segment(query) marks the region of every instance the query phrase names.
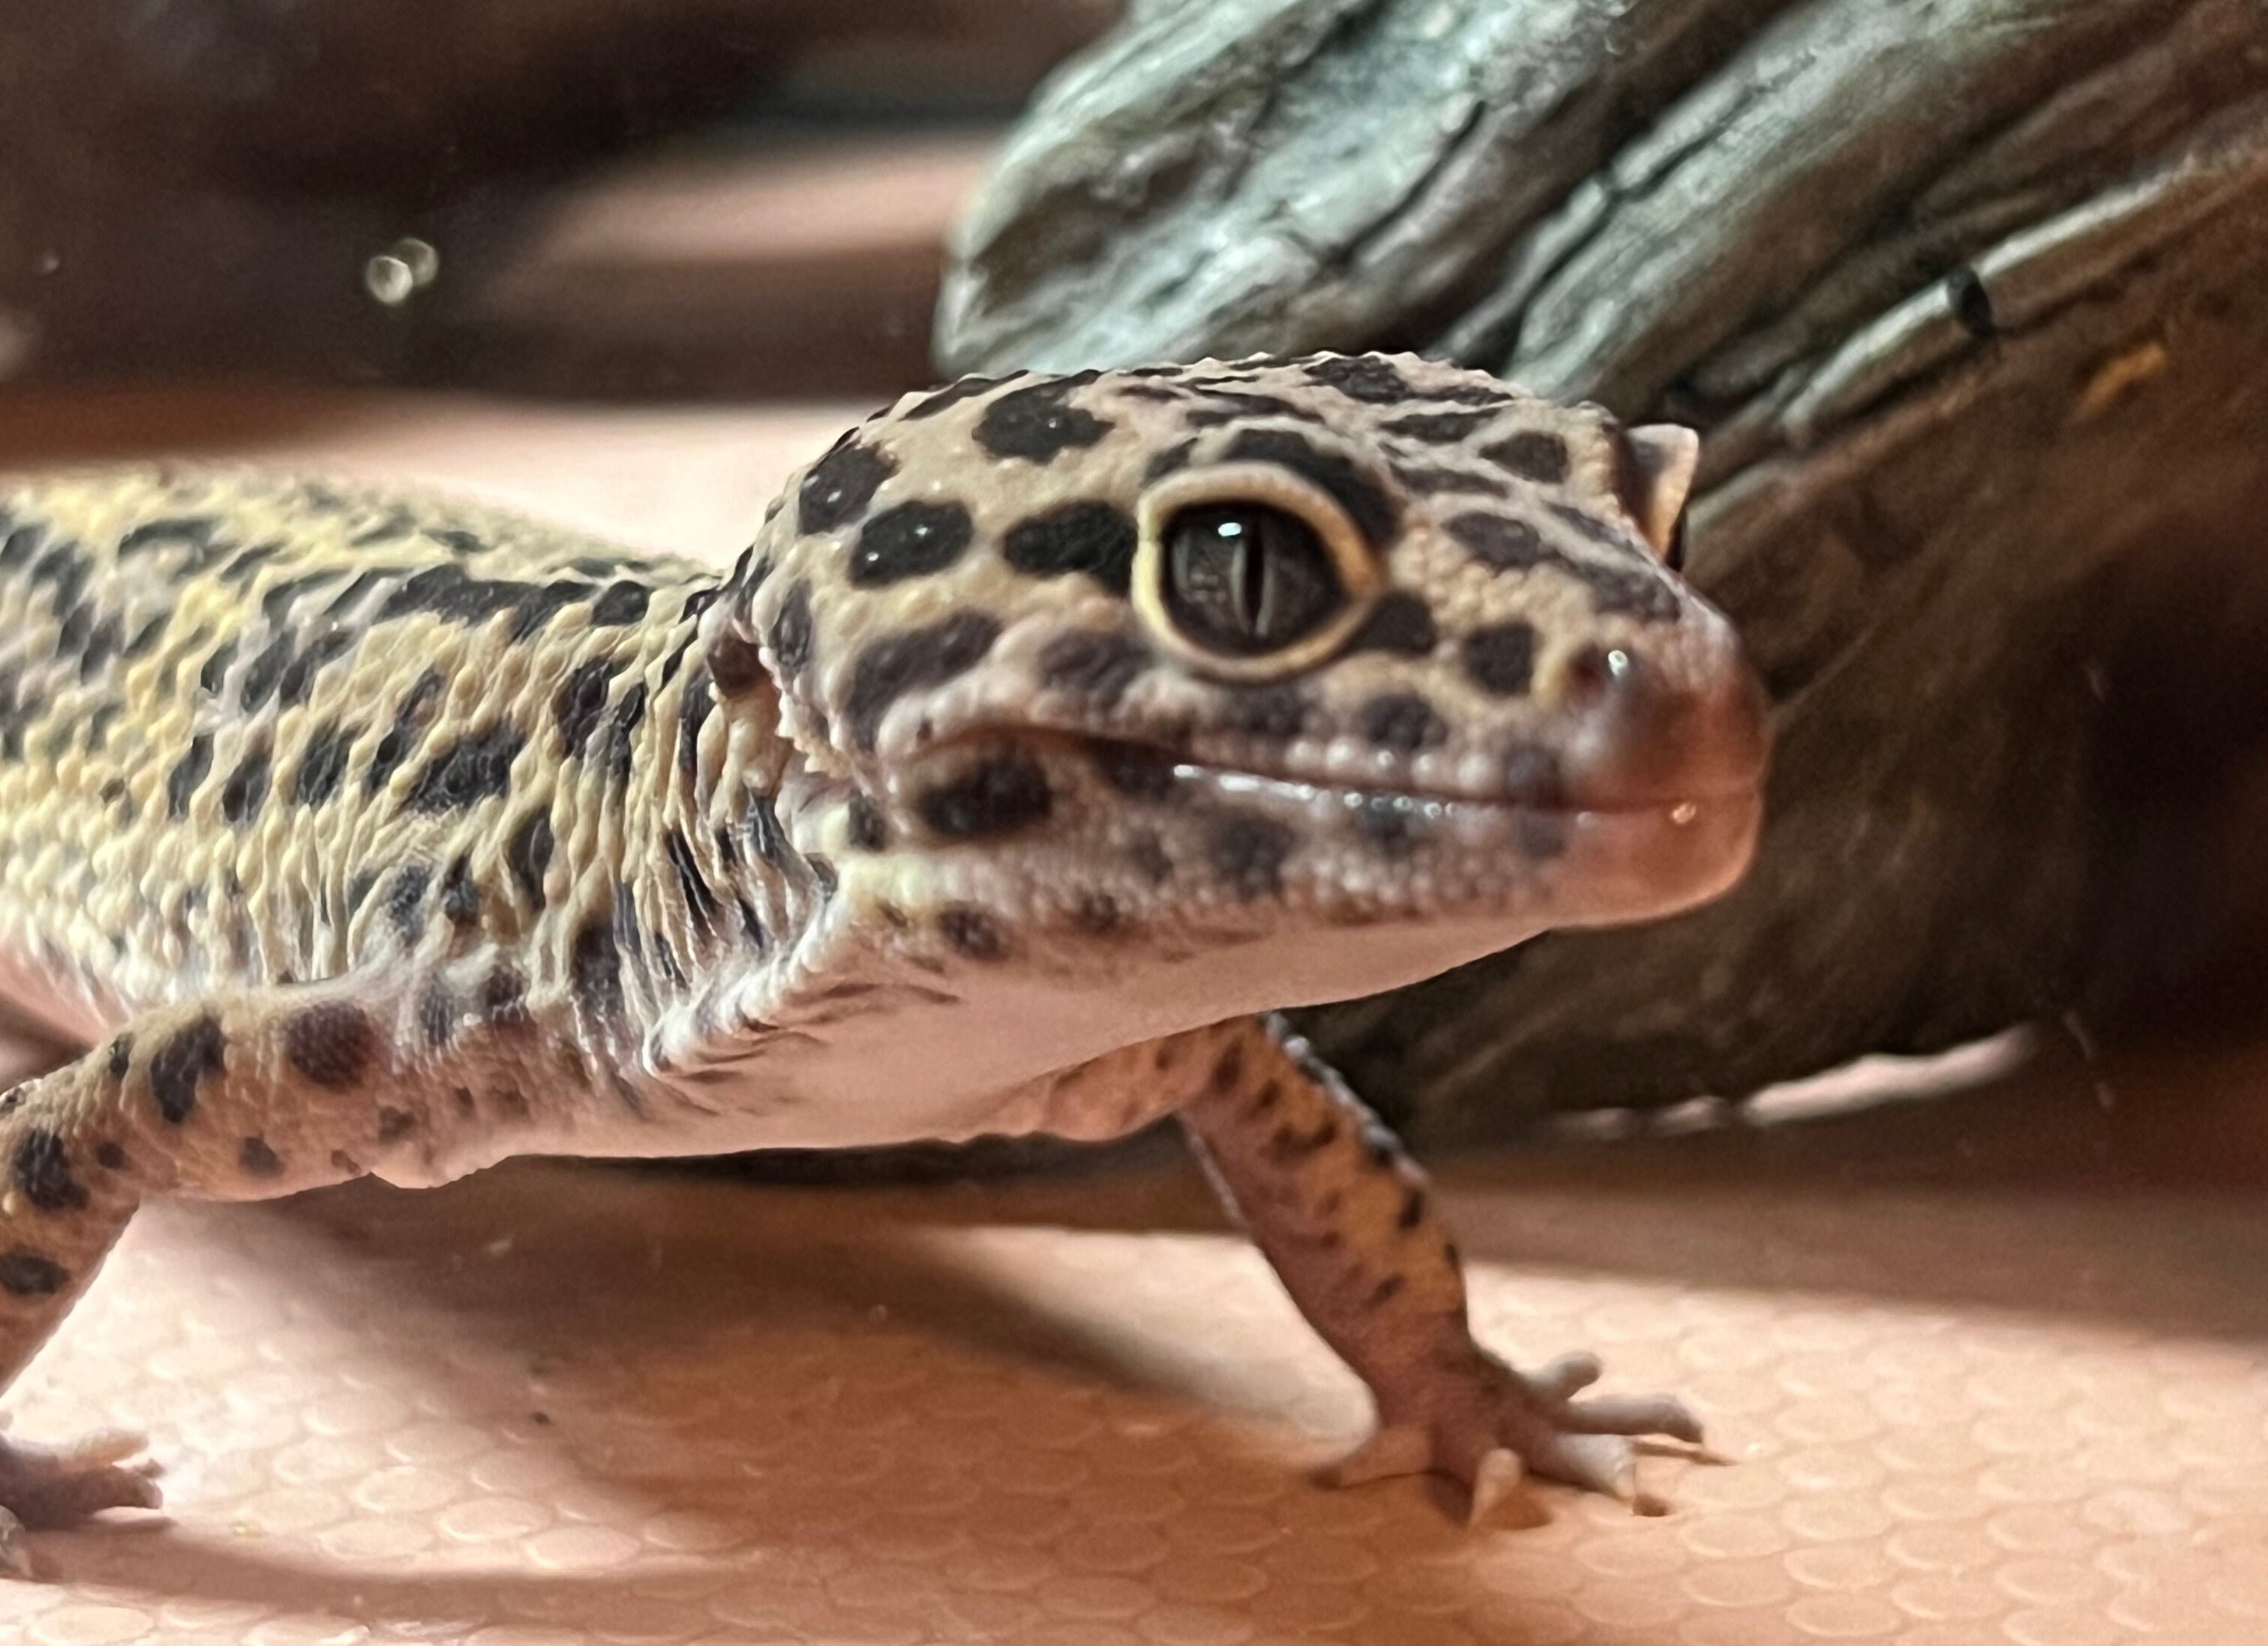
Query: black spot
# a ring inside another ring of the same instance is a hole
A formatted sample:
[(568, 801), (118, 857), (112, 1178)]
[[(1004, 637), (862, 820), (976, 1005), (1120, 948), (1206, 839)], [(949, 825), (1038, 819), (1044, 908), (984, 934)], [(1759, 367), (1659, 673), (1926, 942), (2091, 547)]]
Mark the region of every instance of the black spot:
[(1224, 704), (1220, 720), (1227, 729), (1277, 742), (1288, 741), (1300, 734), (1307, 728), (1313, 709), (1302, 690), (1286, 683), (1259, 687), (1232, 690)]
[(1149, 648), (1126, 634), (1072, 631), (1051, 639), (1038, 655), (1039, 682), (1042, 688), (1066, 690), (1083, 698), (1094, 708), (1106, 711), (1115, 706), (1128, 688), (1151, 664)]
[(618, 580), (609, 585), (593, 604), (589, 620), (593, 626), (615, 626), (636, 623), (644, 617), (650, 603), (651, 590), (640, 584), (627, 580)]
[(206, 658), (200, 669), (198, 679), (201, 689), (210, 695), (218, 695), (225, 682), (227, 671), (234, 661), (238, 649), (238, 639), (232, 638), (225, 641)]
[(255, 819), (267, 793), (270, 779), (271, 753), (264, 744), (248, 749), (240, 762), (225, 780), (219, 800), (224, 818), (233, 825), (242, 825)]
[(128, 1163), (128, 1157), (122, 1147), (114, 1140), (105, 1139), (98, 1144), (95, 1152), (97, 1163), (103, 1170), (114, 1171), (123, 1170)]
[(121, 659), (130, 661), (144, 656), (155, 649), (170, 626), (170, 614), (162, 613), (148, 620), (120, 653)]
[(382, 1106), (378, 1110), (376, 1136), (379, 1144), (390, 1144), (400, 1140), (416, 1129), (418, 1121), (414, 1112), (389, 1106)]
[(811, 605), (811, 587), (807, 579), (796, 583), (784, 598), (770, 630), (770, 643), (783, 675), (791, 678), (801, 673), (812, 659), (814, 639), (814, 628)]
[(77, 606), (92, 573), (91, 563), (77, 544), (66, 542), (55, 544), (32, 567), (26, 576), (27, 583), (34, 587), (45, 581), (52, 586), (51, 611), (60, 619)]
[(1084, 572), (1108, 592), (1123, 596), (1128, 593), (1138, 534), (1134, 520), (1123, 510), (1104, 502), (1085, 501), (1068, 504), (1018, 523), (1008, 530), (1004, 542), (1004, 557), (1018, 571), (1035, 577), (1053, 577)]
[(293, 1014), (285, 1023), (283, 1037), (284, 1056), (292, 1067), (311, 1084), (336, 1090), (354, 1084), (364, 1075), (379, 1044), (379, 1031), (367, 1013), (350, 1001), (335, 1000), (317, 1003)]
[(441, 907), (444, 916), (452, 925), (461, 928), (477, 925), (481, 912), (481, 898), (478, 886), (471, 872), (468, 855), (460, 853), (452, 862), (444, 879), (441, 897)]
[(1992, 297), (1978, 272), (1970, 265), (1963, 264), (1952, 270), (1945, 278), (1944, 288), (1951, 313), (1962, 329), (1979, 341), (1988, 341), (1999, 336), (1999, 327)]
[(610, 722), (608, 736), (608, 777), (616, 788), (626, 785), (631, 771), (637, 745), (637, 731), (644, 717), (648, 701), (647, 687), (642, 680), (633, 685), (615, 708)]
[(1390, 857), (1403, 857), (1415, 847), (1416, 825), (1422, 820), (1423, 804), (1412, 797), (1389, 794), (1365, 795), (1352, 815), (1356, 831), (1367, 844)]
[(1438, 642), (1438, 632), (1427, 602), (1420, 596), (1405, 591), (1386, 594), (1379, 601), (1349, 643), (1349, 651), (1380, 651), (1405, 656), (1422, 656), (1430, 653)]
[(887, 829), (883, 811), (871, 797), (861, 793), (853, 795), (847, 807), (846, 830), (850, 844), (856, 849), (866, 851), (881, 851), (887, 843)]
[(740, 633), (728, 628), (719, 632), (707, 648), (707, 668), (717, 690), (730, 698), (745, 694), (766, 678), (758, 648)]
[(1277, 1165), (1290, 1165), (1311, 1157), (1337, 1140), (1341, 1129), (1337, 1117), (1327, 1114), (1309, 1130), (1303, 1132), (1288, 1124), (1280, 1127), (1271, 1135), (1267, 1151), (1269, 1159)]
[(1273, 462), (1302, 476), (1333, 498), (1373, 547), (1391, 537), (1400, 513), (1392, 497), (1347, 458), (1322, 450), (1294, 431), (1261, 428), (1243, 431), (1233, 439), (1226, 455), (1229, 460)]
[(844, 712), (855, 743), (862, 751), (873, 752), (882, 717), (894, 702), (907, 690), (944, 683), (975, 666), (989, 653), (1000, 631), (997, 620), (980, 613), (964, 611), (922, 628), (890, 635), (869, 646), (858, 661), (845, 698)]
[(861, 529), (850, 557), (847, 578), (854, 587), (877, 587), (937, 572), (958, 560), (974, 536), (973, 520), (967, 509), (959, 504), (912, 501), (895, 506), (871, 517)]
[(86, 637), (80, 653), (79, 675), (82, 683), (92, 680), (117, 652), (122, 639), (123, 630), (122, 620), (114, 614), (95, 626)]
[(865, 512), (880, 485), (896, 472), (897, 464), (887, 454), (860, 444), (848, 434), (809, 470), (798, 490), (798, 532), (807, 534), (835, 530)]
[(1383, 432), (1430, 443), (1448, 444), (1465, 439), (1493, 418), (1495, 410), (1486, 409), (1479, 410), (1418, 413), (1390, 419), (1380, 425)]
[(1478, 630), (1465, 638), (1461, 650), (1466, 674), (1485, 690), (1497, 696), (1521, 696), (1530, 690), (1537, 645), (1536, 631), (1525, 621), (1513, 621)]
[(114, 1038), (108, 1048), (107, 1072), (112, 1082), (122, 1082), (129, 1072), (134, 1039), (131, 1034), (122, 1034)]
[(207, 732), (195, 734), (188, 749), (173, 767), (167, 779), (168, 813), (175, 822), (185, 818), (196, 790), (210, 772), (212, 763), (212, 735)]
[(1010, 379), (967, 374), (930, 395), (905, 411), (902, 416), (907, 420), (926, 419), (961, 402), (983, 393)]
[(45, 528), (38, 524), (19, 527), (0, 533), (0, 571), (15, 571), (21, 567), (45, 539)]
[(1562, 557), (1545, 546), (1536, 528), (1528, 521), (1507, 515), (1474, 512), (1454, 515), (1446, 524), (1446, 529), (1484, 563), (1499, 571), (1528, 568), (1544, 564), (1561, 562)]
[(586, 661), (571, 671), (554, 693), (552, 707), (560, 734), (562, 755), (570, 758), (580, 756), (604, 712), (611, 681), (622, 665), (610, 656)]
[(1151, 484), (1186, 467), (1193, 454), (1197, 443), (1194, 438), (1183, 440), (1157, 454), (1145, 469), (1144, 485)]
[(1291, 829), (1270, 818), (1249, 816), (1233, 816), (1218, 823), (1207, 842), (1210, 860), (1240, 897), (1248, 900), (1281, 892), (1281, 869), (1295, 843)]
[(1392, 365), (1373, 357), (1340, 357), (1314, 361), (1305, 368), (1309, 380), (1336, 390), (1350, 398), (1367, 403), (1386, 404), (1410, 397), (1414, 392), (1406, 379)]
[(690, 781), (697, 771), (700, 731), (714, 703), (706, 666), (697, 667), (688, 674), (681, 693), (678, 720), (678, 764), (681, 774)]
[(428, 669), (405, 695), (397, 710), (395, 721), (375, 747), (365, 780), (366, 793), (374, 793), (383, 787), (422, 738), (431, 718), (431, 710), (446, 688), (438, 670)]
[(1222, 1050), (1215, 1063), (1211, 1077), (1211, 1089), (1219, 1094), (1232, 1092), (1241, 1086), (1243, 1078), (1245, 1058), (1243, 1045), (1239, 1042), (1232, 1039)]
[(423, 903), (433, 876), (430, 864), (411, 863), (401, 869), (394, 878), (387, 897), (387, 915), (397, 934), (405, 942), (414, 941), (423, 930)]
[(239, 1154), (239, 1167), (248, 1175), (264, 1177), (274, 1177), (281, 1175), (284, 1170), (284, 1163), (264, 1139), (257, 1135), (247, 1135), (241, 1140)]
[(575, 994), (584, 1011), (608, 1022), (620, 1019), (624, 1008), (620, 954), (611, 922), (587, 926), (576, 935), (570, 956), (571, 976)]
[(919, 814), (931, 830), (945, 838), (961, 839), (996, 836), (1029, 826), (1048, 818), (1052, 808), (1052, 793), (1045, 771), (1037, 761), (1020, 752), (1008, 752), (988, 758), (960, 778), (926, 791), (918, 801)]
[(1545, 485), (1564, 483), (1571, 471), (1572, 461), (1567, 446), (1560, 436), (1543, 431), (1521, 431), (1482, 449), (1480, 454), (1520, 478)]
[(17, 1296), (52, 1295), (63, 1288), (70, 1278), (68, 1272), (54, 1259), (20, 1246), (0, 1255), (0, 1289)]
[(990, 962), (1005, 957), (1007, 941), (997, 924), (983, 912), (963, 904), (945, 908), (938, 917), (939, 930), (954, 949), (971, 959)]
[(1647, 621), (1666, 621), (1678, 616), (1681, 606), (1672, 585), (1652, 571), (1637, 567), (1626, 569), (1585, 561), (1567, 561), (1562, 569), (1585, 585), (1594, 609), (1602, 614), (1625, 615)]
[(486, 621), (541, 592), (536, 585), (522, 581), (476, 579), (454, 564), (443, 564), (418, 572), (393, 590), (376, 612), (375, 620), (389, 620), (423, 613), (452, 624), (470, 624)]
[(486, 798), (509, 794), (512, 766), (526, 742), (517, 726), (503, 721), (483, 731), (468, 735), (443, 748), (416, 778), (404, 801), (405, 808), (413, 813), (437, 814), (468, 808)]
[(335, 795), (343, 778), (357, 730), (328, 721), (312, 734), (293, 777), (292, 798), (297, 804), (307, 807), (321, 806)]
[(1143, 745), (1100, 740), (1092, 745), (1092, 755), (1099, 774), (1115, 791), (1138, 800), (1160, 801), (1170, 794), (1177, 780), (1174, 757), (1166, 751)]
[(134, 528), (121, 535), (116, 543), (115, 554), (122, 558), (147, 548), (162, 544), (176, 544), (201, 550), (210, 546), (218, 529), (218, 521), (211, 517), (175, 517), (152, 520)]
[(1424, 1218), (1425, 1208), (1425, 1195), (1422, 1189), (1413, 1186), (1406, 1190), (1396, 1220), (1396, 1227), (1404, 1232), (1414, 1229)]
[(1506, 794), (1515, 802), (1533, 807), (1557, 808), (1565, 803), (1565, 782), (1558, 763), (1550, 752), (1530, 744), (1521, 743), (1512, 746), (1504, 763), (1503, 779)]
[(197, 1085), (203, 1074), (222, 1073), (227, 1040), (218, 1019), (208, 1012), (159, 1047), (150, 1059), (149, 1076), (152, 1096), (164, 1119), (180, 1125), (195, 1107)]
[(1115, 425), (1066, 402), (1071, 392), (1094, 380), (1096, 373), (1090, 371), (1002, 394), (987, 406), (976, 429), (976, 440), (987, 453), (998, 459), (1022, 459), (1045, 465), (1064, 450), (1095, 446)]
[(321, 668), (350, 648), (354, 637), (344, 630), (335, 630), (317, 637), (285, 668), (278, 685), (278, 702), (284, 706), (303, 705), (311, 695), (314, 680)]
[(1364, 1309), (1376, 1309), (1381, 1307), (1400, 1293), (1406, 1284), (1406, 1276), (1399, 1273), (1390, 1273), (1380, 1281), (1365, 1301)]
[(589, 596), (592, 591), (590, 584), (571, 579), (557, 579), (524, 594), (516, 604), (516, 616), (508, 636), (514, 643), (525, 641), (541, 631), (557, 613)]
[(1359, 712), (1358, 723), (1362, 734), (1376, 747), (1405, 755), (1440, 743), (1447, 736), (1447, 724), (1425, 698), (1414, 693), (1391, 693), (1370, 699)]
[(504, 852), (508, 868), (536, 912), (541, 912), (546, 906), (544, 879), (554, 848), (554, 837), (548, 812), (536, 809), (526, 816), (511, 835)]
[(72, 1174), (67, 1150), (61, 1135), (41, 1128), (26, 1131), (18, 1141), (11, 1159), (12, 1183), (32, 1206), (43, 1212), (60, 1213), (84, 1209), (90, 1197)]
[(1118, 930), (1123, 923), (1123, 915), (1116, 901), (1106, 893), (1090, 890), (1081, 895), (1073, 911), (1073, 919), (1082, 929), (1092, 934), (1103, 934)]

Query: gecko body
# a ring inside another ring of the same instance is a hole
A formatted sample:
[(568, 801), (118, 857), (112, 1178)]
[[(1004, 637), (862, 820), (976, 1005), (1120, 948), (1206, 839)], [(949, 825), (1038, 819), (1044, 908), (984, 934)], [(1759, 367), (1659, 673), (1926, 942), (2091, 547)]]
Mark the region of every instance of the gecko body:
[[(405, 1185), (443, 1182), (515, 1153), (646, 1156), (1038, 1132), (1105, 1139), (1175, 1114), (1308, 1318), (1373, 1388), (1382, 1427), (1342, 1477), (1436, 1468), (1471, 1483), (1477, 1513), (1523, 1469), (1626, 1490), (1631, 1435), (1699, 1433), (1675, 1401), (1577, 1397), (1596, 1368), (1580, 1355), (1521, 1374), (1471, 1341), (1454, 1249), (1394, 1140), (1269, 1012), (1414, 982), (1553, 927), (1647, 919), (1707, 898), (1738, 877), (1754, 843), (1766, 743), (1764, 701), (1728, 625), (1668, 568), (1696, 454), (1692, 435), (1538, 400), (1486, 376), (1405, 357), (1331, 355), (959, 382), (878, 412), (796, 476), (730, 570), (639, 553), (486, 509), (254, 476), (143, 468), (30, 480), (0, 491), (0, 991), (88, 1052), (0, 1097), (0, 1384), (38, 1349), (144, 1199), (266, 1197), (370, 1173)], [(0, 1537), (155, 1493), (114, 1436), (57, 1452), (0, 1440)]]

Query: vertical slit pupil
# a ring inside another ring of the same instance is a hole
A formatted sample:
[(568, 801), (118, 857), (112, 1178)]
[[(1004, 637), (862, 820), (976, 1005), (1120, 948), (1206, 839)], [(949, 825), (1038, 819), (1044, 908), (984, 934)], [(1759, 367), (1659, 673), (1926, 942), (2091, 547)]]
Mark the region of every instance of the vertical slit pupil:
[(1312, 631), (1346, 600), (1322, 540), (1306, 520), (1278, 509), (1254, 504), (1196, 506), (1174, 516), (1167, 526), (1166, 602), (1176, 626), (1195, 643), (1229, 654), (1250, 655), (1291, 644)]

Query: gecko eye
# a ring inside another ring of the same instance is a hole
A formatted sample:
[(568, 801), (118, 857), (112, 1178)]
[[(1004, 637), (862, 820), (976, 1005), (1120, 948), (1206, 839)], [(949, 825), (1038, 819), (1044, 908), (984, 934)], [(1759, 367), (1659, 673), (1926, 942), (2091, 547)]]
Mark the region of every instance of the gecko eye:
[(1163, 603), (1175, 627), (1195, 646), (1233, 657), (1252, 657), (1289, 646), (1310, 635), (1348, 600), (1330, 555), (1314, 527), (1294, 514), (1261, 503), (1227, 502), (1188, 506), (1172, 516), (1164, 528)]
[(1381, 557), (1333, 496), (1305, 476), (1270, 461), (1208, 465), (1172, 473), (1146, 490), (1137, 505), (1138, 539), (1130, 590), (1138, 617), (1153, 643), (1199, 675), (1248, 683), (1285, 678), (1325, 662), (1354, 634), (1381, 596), (1385, 580)]

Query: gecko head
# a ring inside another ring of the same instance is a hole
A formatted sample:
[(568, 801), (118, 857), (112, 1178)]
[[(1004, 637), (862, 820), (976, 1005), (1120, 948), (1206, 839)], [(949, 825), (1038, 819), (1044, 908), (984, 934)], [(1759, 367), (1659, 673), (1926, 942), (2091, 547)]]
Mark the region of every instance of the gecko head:
[(1683, 908), (1728, 886), (1751, 854), (1766, 744), (1764, 698), (1727, 624), (1672, 570), (1697, 441), (1683, 429), (1623, 427), (1599, 408), (1557, 406), (1484, 374), (1403, 356), (1321, 356), (961, 381), (879, 412), (796, 477), (707, 619), (711, 646), (765, 675), (814, 779), (798, 842), (836, 864), (844, 897), (873, 898), (899, 932), (987, 962), (1122, 968), (1128, 954), (1192, 955), (1276, 939), (1275, 993), (1322, 999), (1425, 975), (1553, 926), (1633, 920)]

